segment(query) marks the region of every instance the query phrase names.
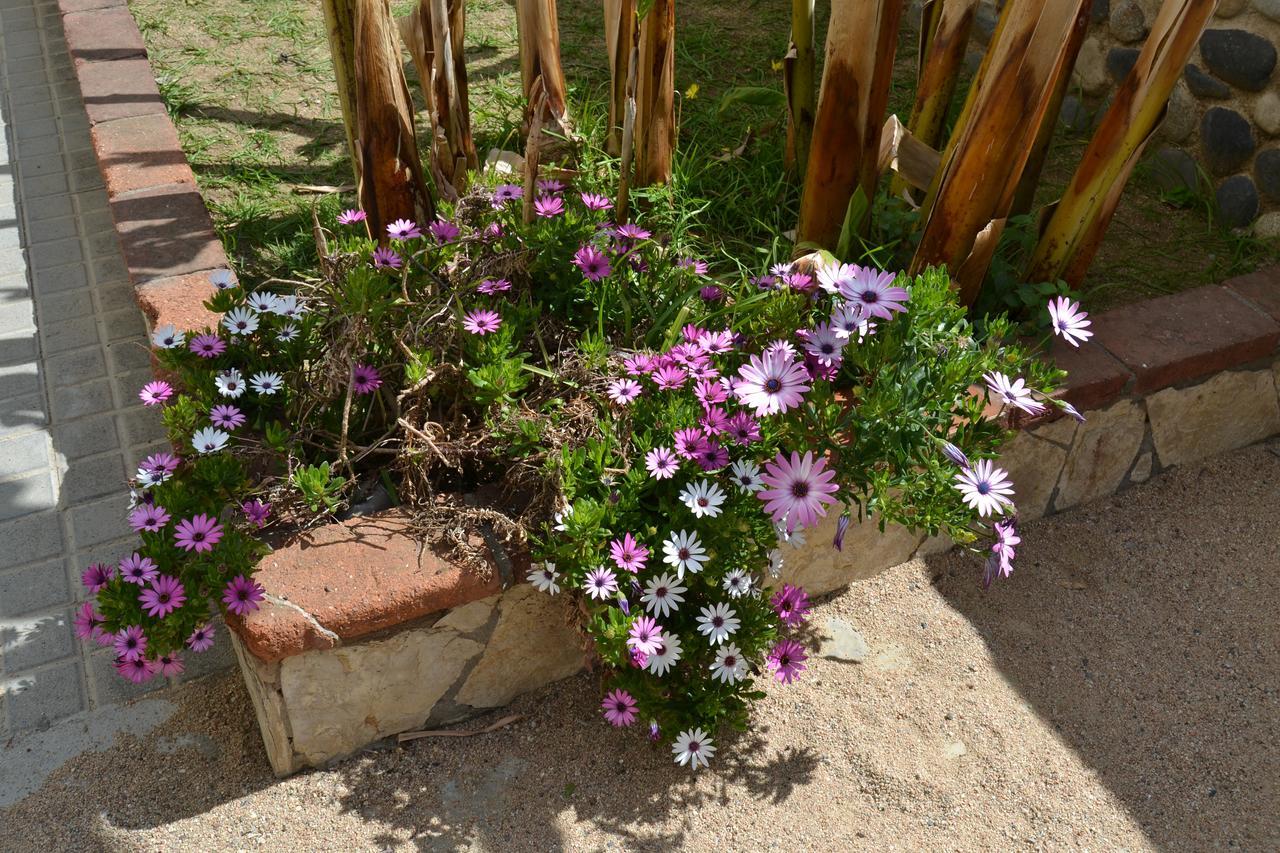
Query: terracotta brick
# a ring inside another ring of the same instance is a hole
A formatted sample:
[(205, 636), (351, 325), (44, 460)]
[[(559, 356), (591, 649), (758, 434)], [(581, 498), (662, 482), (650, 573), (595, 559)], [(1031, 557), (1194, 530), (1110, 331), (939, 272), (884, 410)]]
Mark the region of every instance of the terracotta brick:
[(123, 7), (127, 6), (127, 0), (59, 0), (59, 8), (63, 15), (73, 13), (108, 8)]
[(113, 120), (94, 125), (91, 130), (94, 146), (109, 197), (168, 184), (195, 184), (194, 176), (183, 153), (174, 127), (165, 113)]
[(1126, 365), (1136, 378), (1134, 391), (1143, 394), (1267, 357), (1273, 352), (1280, 337), (1280, 325), (1225, 287), (1212, 285), (1119, 308), (1094, 318), (1095, 341)]
[(312, 649), (327, 648), (440, 611), (451, 609), (500, 592), (496, 570), (483, 578), (479, 572), (454, 565), (430, 547), (419, 542), (404, 519), (393, 512), (384, 515), (359, 518), (310, 530), (298, 541), (278, 549), (260, 563), (255, 576), (269, 595), (261, 610), (230, 622), (248, 649), (261, 661), (276, 661)]
[(121, 5), (65, 14), (63, 18), (65, 37), (70, 55), (78, 62), (84, 62), (108, 60), (146, 55), (146, 49), (136, 25), (127, 8)]
[(1223, 282), (1224, 286), (1228, 287), (1280, 323), (1280, 266), (1272, 266), (1241, 276)]
[(1087, 342), (1079, 348), (1075, 348), (1059, 339), (1055, 339), (1051, 352), (1052, 358), (1058, 367), (1069, 373), (1064, 387), (1058, 396), (1081, 411), (1102, 408), (1118, 398), (1133, 376), (1131, 372), (1104, 349), (1092, 342)]
[(208, 277), (211, 271), (206, 270), (185, 275), (155, 280), (138, 285), (135, 289), (135, 295), (139, 305), (149, 322), (151, 328), (171, 324), (181, 331), (189, 331), (218, 326), (220, 315), (205, 308), (203, 304), (216, 292)]
[(166, 111), (148, 62), (143, 56), (122, 59), (79, 63), (76, 69), (87, 114), (92, 124), (128, 117), (157, 114), (163, 115)]
[(213, 230), (211, 221), (201, 196), (192, 184), (175, 184), (112, 197), (109, 202), (130, 277), (135, 284), (228, 265), (224, 251)]

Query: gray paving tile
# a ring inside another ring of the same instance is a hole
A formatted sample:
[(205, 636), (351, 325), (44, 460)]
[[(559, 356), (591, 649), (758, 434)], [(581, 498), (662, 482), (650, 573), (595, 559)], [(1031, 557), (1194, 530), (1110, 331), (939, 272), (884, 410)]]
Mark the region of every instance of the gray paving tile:
[[(83, 249), (79, 237), (39, 243), (28, 246), (28, 254), (32, 268), (37, 270), (61, 266), (74, 263), (83, 259)], [(60, 174), (51, 177), (63, 178)]]
[(54, 509), (58, 502), (52, 470), (46, 469), (15, 479), (0, 481), (0, 521)]
[(70, 238), (75, 238), (79, 234), (76, 219), (70, 215), (58, 218), (46, 219), (32, 223), (26, 230), (27, 243), (32, 246)]
[(0, 619), (9, 618), (47, 609), (72, 601), (73, 597), (69, 585), (68, 575), (64, 560), (60, 557), (52, 560), (10, 570), (0, 571)]
[(96, 310), (92, 290), (88, 287), (43, 295), (36, 301), (41, 316), (45, 318), (72, 319), (93, 315)]
[(73, 461), (62, 477), (60, 498), (64, 507), (85, 501), (120, 493), (125, 489), (126, 478), (123, 457), (119, 454), (84, 458)]
[(46, 355), (52, 355), (87, 346), (99, 344), (98, 320), (93, 316), (44, 323), (41, 329), (41, 348)]
[(5, 682), (10, 726), (14, 729), (43, 728), (55, 721), (85, 710), (86, 705), (82, 682), (83, 663), (76, 658), (57, 665), (11, 678)]
[(158, 409), (139, 406), (126, 410), (118, 416), (121, 430), (121, 437), (125, 445), (130, 447), (163, 441), (166, 436), (161, 413)]
[(0, 334), (8, 334), (21, 331), (35, 327), (35, 306), (33, 301), (27, 298), (9, 299), (0, 305)]
[(86, 417), (66, 423), (54, 424), (51, 429), (54, 450), (69, 460), (73, 460), (119, 448), (115, 414), (107, 413), (101, 415)]
[(106, 376), (107, 371), (106, 360), (100, 346), (90, 346), (49, 357), (45, 361), (46, 374), (51, 387), (58, 388), (79, 384)]
[(36, 223), (48, 219), (60, 217), (71, 217), (75, 212), (71, 196), (64, 195), (27, 200), (24, 204), (24, 211), (29, 222)]
[(128, 493), (119, 493), (109, 498), (71, 508), (68, 513), (70, 519), (72, 532), (77, 546), (82, 549), (119, 539), (127, 513), (128, 501)]
[(22, 434), (45, 426), (48, 421), (43, 395), (38, 394), (7, 399), (0, 411), (0, 439)]
[(46, 558), (61, 554), (64, 542), (59, 516), (55, 513), (47, 513), (0, 523), (0, 541), (5, 544), (0, 550), (0, 569), (14, 568)]
[(55, 422), (62, 422), (111, 410), (115, 405), (110, 383), (106, 380), (96, 380), (80, 385), (51, 389), (50, 397), (51, 415)]
[(50, 437), (43, 431), (37, 431), (16, 437), (0, 440), (0, 480), (26, 474), (38, 470), (46, 470), (51, 468), (50, 448)]
[(56, 292), (69, 289), (89, 286), (89, 277), (83, 264), (73, 264), (65, 266), (48, 269), (40, 269), (32, 271), (32, 278), (33, 286), (38, 296), (43, 293)]
[(25, 669), (29, 669), (71, 656), (77, 651), (69, 610), (63, 609), (40, 615), (0, 620), (0, 646), (3, 650), (6, 672), (11, 675)]
[(39, 393), (40, 387), (38, 365), (34, 361), (25, 363), (0, 366), (0, 402), (16, 397), (23, 397)]

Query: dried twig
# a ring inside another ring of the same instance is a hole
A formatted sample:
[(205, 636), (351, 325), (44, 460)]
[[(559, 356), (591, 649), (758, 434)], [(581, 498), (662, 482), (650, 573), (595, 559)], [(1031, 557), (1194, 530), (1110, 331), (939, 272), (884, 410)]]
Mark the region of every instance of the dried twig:
[(491, 733), (507, 726), (524, 718), (523, 714), (512, 714), (499, 719), (486, 728), (472, 731), (456, 730), (425, 730), (410, 732), (405, 732), (398, 735), (398, 742), (403, 743), (427, 737), (468, 737)]

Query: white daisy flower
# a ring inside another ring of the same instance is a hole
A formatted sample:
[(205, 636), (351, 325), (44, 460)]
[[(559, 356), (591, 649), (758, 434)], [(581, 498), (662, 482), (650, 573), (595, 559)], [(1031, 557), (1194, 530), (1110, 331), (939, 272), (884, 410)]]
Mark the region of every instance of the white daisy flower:
[(290, 323), (280, 328), (276, 335), (276, 339), (281, 342), (288, 342), (296, 339), (299, 334), (299, 328), (294, 324)]
[(715, 660), (710, 666), (714, 678), (728, 684), (733, 684), (745, 677), (748, 672), (748, 666), (739, 648), (734, 643), (728, 643), (721, 646), (717, 651)]
[(277, 315), (292, 319), (296, 319), (302, 315), (306, 310), (305, 304), (301, 303), (295, 295), (276, 296), (276, 304), (273, 310)]
[(279, 297), (275, 294), (268, 292), (259, 291), (252, 294), (247, 298), (247, 304), (254, 311), (258, 313), (274, 313)]
[(754, 583), (752, 576), (742, 569), (733, 569), (725, 575), (722, 585), (726, 592), (733, 598), (739, 598), (751, 591)]
[(646, 669), (655, 675), (662, 676), (677, 662), (681, 659), (682, 646), (678, 636), (669, 632), (663, 631), (658, 650), (649, 656), (646, 665)]
[(711, 738), (700, 728), (681, 732), (672, 746), (675, 763), (689, 766), (691, 770), (695, 770), (700, 766), (709, 766), (709, 760), (713, 757), (716, 750)]
[(722, 489), (714, 482), (707, 480), (703, 480), (698, 482), (687, 485), (680, 495), (680, 499), (698, 518), (707, 517), (715, 518), (722, 513), (721, 507), (726, 497)]
[(192, 446), (198, 453), (205, 454), (221, 450), (226, 444), (230, 437), (228, 433), (212, 427), (206, 427), (194, 432), (192, 439)]
[(135, 479), (139, 487), (144, 490), (148, 489), (163, 482), (167, 479), (167, 472), (164, 470), (152, 470), (140, 467), (137, 471)]
[(280, 374), (271, 372), (261, 372), (254, 375), (250, 380), (250, 384), (257, 393), (264, 395), (274, 395), (282, 387), (283, 381)]
[(244, 392), (245, 388), (242, 375), (237, 369), (232, 368), (215, 376), (215, 382), (219, 393), (223, 396), (231, 398), (239, 398)]
[(677, 578), (665, 573), (649, 580), (641, 599), (645, 606), (646, 610), (660, 617), (664, 617), (678, 609), (678, 605), (684, 600), (682, 593), (686, 592), (687, 588), (680, 585)]
[(663, 545), (664, 562), (676, 569), (678, 579), (682, 580), (686, 571), (696, 574), (701, 571), (708, 558), (706, 552), (695, 533), (687, 532), (683, 530), (673, 534)]
[(209, 280), (218, 290), (225, 290), (234, 287), (236, 283), (233, 273), (228, 269), (215, 269), (210, 273)]
[(152, 335), (152, 341), (154, 346), (164, 349), (172, 349), (180, 347), (185, 343), (185, 334), (177, 329), (173, 324), (166, 324), (155, 329)]
[(251, 334), (257, 330), (259, 323), (257, 316), (248, 308), (242, 306), (233, 309), (225, 314), (221, 323), (231, 334), (240, 335)]
[(548, 562), (530, 571), (527, 576), (527, 580), (538, 590), (554, 595), (560, 591), (560, 587), (557, 582), (560, 573), (556, 571), (555, 563)]
[(779, 578), (784, 562), (782, 553), (780, 549), (775, 548), (769, 552), (769, 573), (772, 578)]
[(717, 645), (723, 642), (740, 627), (740, 621), (736, 616), (736, 612), (725, 603), (721, 602), (709, 607), (703, 607), (697, 621), (699, 632), (707, 636), (710, 645)]
[(553, 518), (554, 522), (553, 529), (558, 532), (565, 532), (567, 529), (567, 522), (574, 510), (571, 504), (562, 511), (555, 513)]
[(745, 459), (735, 462), (731, 467), (731, 476), (733, 481), (743, 493), (753, 493), (761, 490), (764, 486), (758, 465), (749, 459)]
[(787, 531), (787, 521), (785, 516), (783, 520), (774, 525), (779, 543), (786, 543), (797, 549), (805, 545), (806, 540), (802, 529), (798, 527), (794, 530), (790, 532)]

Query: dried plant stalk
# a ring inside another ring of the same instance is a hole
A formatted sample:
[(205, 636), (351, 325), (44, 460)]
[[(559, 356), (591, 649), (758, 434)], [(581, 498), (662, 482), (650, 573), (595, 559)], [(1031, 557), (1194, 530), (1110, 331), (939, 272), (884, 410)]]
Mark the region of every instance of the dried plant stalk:
[(836, 247), (853, 194), (859, 190), (868, 201), (873, 197), (879, 174), (877, 166), (882, 125), (887, 101), (903, 4), (900, 0), (837, 0), (833, 3), (826, 46), (826, 57), (808, 163), (803, 188), (797, 241), (831, 249)]
[(1032, 282), (1064, 280), (1073, 286), (1080, 285), (1107, 228), (1125, 184), (1143, 150), (1163, 118), (1169, 96), (1216, 5), (1216, 0), (1165, 0), (1133, 68), (1114, 95), (1112, 103), (1091, 140), (1072, 179), (1053, 212), (1030, 259), (1024, 278)]
[(435, 206), (425, 181), (418, 153), (411, 101), (401, 62), (401, 56), (389, 0), (357, 0), (355, 23), (356, 145), (360, 162), (359, 197), (373, 234), (385, 238), (385, 225), (396, 219), (406, 218), (421, 222), (435, 219)]
[(635, 170), (632, 182), (635, 187), (669, 183), (672, 175), (672, 161), (676, 138), (674, 102), (675, 34), (675, 0), (654, 0), (648, 12), (640, 22), (638, 57), (636, 72), (636, 116), (634, 134), (634, 152)]
[(946, 265), (958, 287), (962, 304), (972, 304), (979, 292), (994, 249), (1002, 231), (1034, 139), (1057, 84), (1058, 76), (1071, 73), (1066, 58), (1068, 40), (1084, 0), (1010, 0), (1004, 9), (994, 38), (968, 97), (959, 122), (942, 156), (941, 165), (923, 206), (925, 212), (920, 241), (909, 270), (914, 274), (931, 265)]
[(544, 130), (566, 138), (572, 134), (567, 108), (567, 88), (561, 62), (560, 44), (556, 4), (555, 0), (515, 0), (523, 89), (526, 102), (526, 126), (532, 117), (531, 110), (540, 81), (545, 98), (539, 100), (543, 112), (539, 119)]
[(622, 151), (622, 139), (627, 107), (627, 82), (631, 74), (632, 60), (636, 37), (636, 0), (603, 0), (607, 50), (609, 55), (610, 75), (609, 125), (605, 148), (611, 155), (620, 156)]
[(817, 106), (815, 31), (815, 0), (792, 0), (792, 19), (791, 40), (787, 54), (784, 58), (783, 79), (788, 106), (787, 160), (795, 165), (797, 174), (803, 179), (807, 165)]

